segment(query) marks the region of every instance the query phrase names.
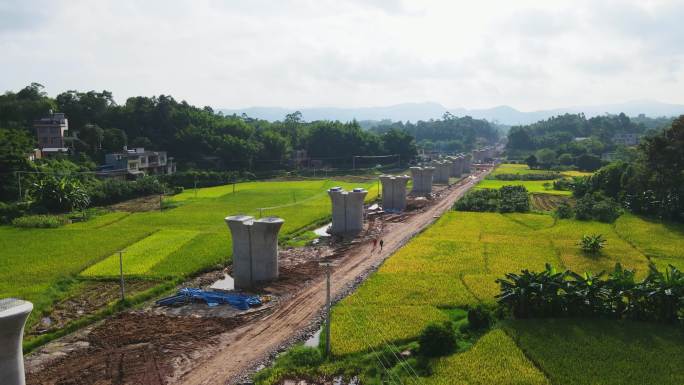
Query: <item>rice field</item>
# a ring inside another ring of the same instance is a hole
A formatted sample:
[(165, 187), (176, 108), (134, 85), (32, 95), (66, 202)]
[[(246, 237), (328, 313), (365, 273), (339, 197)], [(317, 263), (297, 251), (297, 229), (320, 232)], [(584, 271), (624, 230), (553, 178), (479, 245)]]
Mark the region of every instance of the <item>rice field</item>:
[[(447, 319), (446, 310), (484, 303), (494, 304), (499, 288), (495, 281), (506, 273), (525, 269), (542, 270), (546, 263), (580, 272), (611, 270), (616, 262), (637, 270), (637, 276), (646, 274), (649, 258), (680, 261), (684, 231), (678, 228), (651, 222), (629, 215), (622, 218), (615, 224), (569, 220), (557, 220), (548, 214), (449, 212), (387, 260), (356, 292), (344, 299), (333, 308), (331, 329), (333, 354), (340, 357), (380, 348), (389, 341), (400, 343), (414, 340), (428, 323)], [(516, 344), (520, 338), (530, 338), (530, 345), (548, 345), (545, 334), (534, 335), (539, 325), (525, 328), (496, 328), (487, 333), (470, 350), (437, 360), (433, 375), (424, 378), (426, 384), (480, 384), (619, 383), (627, 377), (616, 376), (614, 382), (591, 381), (565, 382), (566, 369), (575, 368), (574, 378), (583, 378), (584, 369), (578, 369), (575, 358), (568, 358), (568, 367), (558, 369), (557, 376), (547, 377), (548, 370), (554, 370), (565, 362), (561, 352), (569, 350), (580, 356), (582, 349), (590, 350), (598, 337), (587, 331), (586, 346), (577, 347), (567, 346), (552, 352), (540, 349), (537, 355), (529, 352), (525, 343)], [(599, 257), (587, 256), (580, 251), (577, 242), (584, 233), (602, 233), (609, 241)], [(682, 357), (683, 345), (656, 340), (659, 344), (634, 347), (645, 361), (652, 351), (662, 348), (670, 354), (677, 353)], [(609, 344), (637, 328), (630, 326), (625, 329), (601, 330), (609, 346), (600, 351), (606, 356), (621, 345)], [(606, 369), (601, 375), (616, 375), (623, 364), (617, 362), (614, 369)], [(674, 377), (662, 384), (683, 383), (679, 377)], [(565, 338), (568, 346), (572, 340), (560, 332), (559, 339)], [(672, 359), (659, 365), (664, 368), (674, 363)], [(671, 328), (661, 326), (665, 333), (672, 333)], [(624, 364), (632, 357), (624, 353)], [(574, 333), (585, 333), (571, 328)], [(660, 383), (655, 380), (646, 383)]]
[(230, 261), (231, 243), (229, 231), (223, 219), (229, 215), (242, 214), (270, 216), (277, 215), (286, 219), (280, 235), (284, 237), (328, 216), (330, 212), (330, 203), (325, 190), (338, 185), (348, 189), (361, 186), (369, 189), (368, 200), (377, 197), (377, 183), (351, 183), (328, 180), (304, 180), (242, 183), (231, 185), (189, 190), (166, 199), (178, 207), (162, 211), (138, 212), (111, 212), (81, 223), (77, 223), (54, 229), (21, 229), (0, 225), (0, 297), (19, 297), (35, 302), (37, 315), (49, 306), (60, 294), (54, 287), (66, 277), (96, 278), (101, 279), (119, 276), (118, 250), (124, 250), (124, 273), (130, 277), (146, 279), (173, 278), (183, 277), (200, 270)]
[(679, 385), (684, 383), (684, 331), (676, 327), (640, 322), (593, 319), (545, 319), (543, 320), (521, 320), (511, 321), (505, 327), (528, 358), (545, 373), (553, 384), (578, 385), (591, 385), (595, 384), (614, 385), (630, 384), (659, 385)]

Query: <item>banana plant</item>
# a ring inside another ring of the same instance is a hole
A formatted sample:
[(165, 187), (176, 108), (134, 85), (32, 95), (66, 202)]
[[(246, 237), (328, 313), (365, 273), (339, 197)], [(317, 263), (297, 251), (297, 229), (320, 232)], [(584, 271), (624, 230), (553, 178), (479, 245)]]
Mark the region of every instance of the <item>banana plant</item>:
[(663, 273), (659, 271), (652, 262), (649, 266), (649, 273), (643, 284), (650, 307), (656, 320), (666, 322), (673, 322), (677, 321), (680, 310), (684, 304), (684, 273), (672, 265), (668, 265)]
[(606, 241), (602, 234), (584, 234), (578, 244), (582, 250), (586, 253), (596, 255), (605, 247)]

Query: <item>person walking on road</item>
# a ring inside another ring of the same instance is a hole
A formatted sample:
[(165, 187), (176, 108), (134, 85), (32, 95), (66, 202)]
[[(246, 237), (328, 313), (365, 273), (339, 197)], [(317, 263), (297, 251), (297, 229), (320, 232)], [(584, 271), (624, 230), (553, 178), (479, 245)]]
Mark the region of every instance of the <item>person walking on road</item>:
[(380, 251), (382, 251), (384, 243), (384, 240), (381, 239), (379, 242), (380, 246)]
[(371, 251), (373, 252), (375, 250), (376, 246), (377, 246), (378, 240), (379, 239), (375, 238), (373, 240), (373, 246)]

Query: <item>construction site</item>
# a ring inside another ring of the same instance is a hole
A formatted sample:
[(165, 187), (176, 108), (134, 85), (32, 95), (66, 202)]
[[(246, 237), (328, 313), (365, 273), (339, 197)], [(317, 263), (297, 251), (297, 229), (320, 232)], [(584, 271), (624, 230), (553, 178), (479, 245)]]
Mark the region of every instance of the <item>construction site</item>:
[[(350, 293), (396, 251), (452, 207), (455, 201), (491, 171), (489, 166), (471, 166), (469, 157), (456, 155), (422, 167), (411, 167), (410, 175), (383, 175), (378, 177), (383, 189), (377, 202), (364, 202), (367, 191), (362, 188), (344, 189), (336, 186), (327, 190), (331, 205), (330, 223), (315, 231), (319, 237), (305, 247), (279, 247), (278, 232), (288, 218), (235, 215), (225, 217), (225, 224), (232, 237), (232, 265), (198, 275), (176, 287), (170, 296), (154, 298), (135, 308), (118, 313), (42, 346), (24, 358), (26, 384), (189, 384), (249, 384), (251, 374), (268, 365), (281, 352), (319, 332), (330, 306)], [(55, 307), (53, 322), (66, 324), (72, 313), (87, 314), (118, 295), (117, 282), (104, 281), (87, 289), (92, 293)], [(128, 287), (147, 285), (142, 281)]]

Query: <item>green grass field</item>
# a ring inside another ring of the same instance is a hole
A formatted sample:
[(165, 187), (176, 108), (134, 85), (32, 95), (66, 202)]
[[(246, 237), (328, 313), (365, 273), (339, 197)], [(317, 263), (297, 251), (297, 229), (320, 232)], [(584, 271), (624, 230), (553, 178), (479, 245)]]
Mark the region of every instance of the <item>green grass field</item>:
[(0, 225), (0, 297), (19, 297), (35, 302), (34, 316), (47, 309), (59, 295), (54, 288), (62, 278), (79, 275), (83, 278), (107, 278), (117, 276), (119, 269), (117, 250), (124, 250), (124, 273), (135, 278), (178, 278), (215, 265), (229, 262), (231, 247), (230, 235), (223, 217), (238, 214), (260, 215), (259, 207), (286, 206), (261, 211), (264, 216), (281, 216), (286, 221), (279, 235), (284, 237), (330, 215), (330, 201), (325, 191), (332, 186), (351, 188), (359, 186), (369, 188), (368, 200), (377, 197), (377, 182), (351, 183), (327, 180), (307, 180), (300, 181), (249, 182), (237, 184), (235, 194), (231, 185), (199, 189), (196, 197), (194, 189), (166, 199), (179, 206), (168, 210), (132, 213), (111, 212), (82, 223), (78, 223), (55, 229), (21, 229)]
[[(443, 309), (494, 302), (499, 289), (494, 279), (525, 268), (541, 271), (546, 263), (580, 272), (610, 270), (616, 262), (637, 270), (639, 276), (646, 274), (649, 258), (684, 263), (681, 246), (684, 241), (684, 229), (647, 221), (627, 214), (613, 224), (554, 219), (551, 215), (449, 212), (392, 256), (354, 293), (334, 307), (332, 329), (333, 354), (343, 356), (378, 348), (388, 341), (404, 343), (415, 339), (428, 323), (448, 319)], [(684, 347), (673, 327), (662, 325), (615, 323), (608, 327), (598, 321), (568, 321), (554, 334), (555, 320), (541, 320), (534, 324), (516, 323), (503, 329), (495, 328), (483, 337), (469, 350), (438, 360), (431, 377), (424, 378), (426, 384), (574, 384), (633, 383), (666, 384), (682, 383), (681, 374), (672, 375), (673, 367), (684, 365)], [(584, 233), (602, 233), (608, 241), (605, 249), (599, 257), (588, 257), (579, 250), (577, 242)], [(636, 346), (628, 347), (626, 338), (640, 329), (646, 330), (661, 329), (652, 339), (635, 336)], [(648, 369), (629, 371), (627, 366), (632, 356), (645, 367), (664, 370), (648, 380)], [(620, 356), (608, 367), (600, 367), (600, 356), (609, 359), (614, 354)], [(587, 375), (586, 370), (597, 375), (608, 376), (609, 380)], [(548, 340), (558, 341), (561, 345), (548, 348)]]

